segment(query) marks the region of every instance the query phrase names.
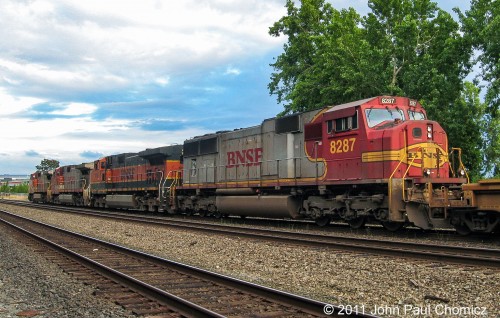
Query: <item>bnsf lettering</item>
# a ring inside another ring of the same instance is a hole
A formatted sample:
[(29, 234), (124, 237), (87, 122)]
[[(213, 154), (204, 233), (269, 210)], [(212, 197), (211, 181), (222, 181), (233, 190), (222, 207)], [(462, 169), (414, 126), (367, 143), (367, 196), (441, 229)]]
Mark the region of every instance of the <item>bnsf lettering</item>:
[(249, 167), (250, 166), (255, 166), (260, 165), (262, 157), (262, 148), (254, 148), (252, 149), (248, 149), (240, 151), (233, 151), (227, 152), (227, 168), (231, 168), (240, 166), (240, 165)]
[[(438, 154), (436, 153), (423, 153), (423, 158), (438, 159)], [(417, 159), (421, 159), (422, 155), (419, 153), (415, 153), (409, 152), (408, 155), (408, 159), (413, 159), (413, 158)], [(440, 154), (439, 158), (442, 159), (442, 154)]]
[(135, 168), (125, 168), (121, 170), (121, 174), (120, 177), (121, 181), (125, 181), (133, 179), (135, 174)]

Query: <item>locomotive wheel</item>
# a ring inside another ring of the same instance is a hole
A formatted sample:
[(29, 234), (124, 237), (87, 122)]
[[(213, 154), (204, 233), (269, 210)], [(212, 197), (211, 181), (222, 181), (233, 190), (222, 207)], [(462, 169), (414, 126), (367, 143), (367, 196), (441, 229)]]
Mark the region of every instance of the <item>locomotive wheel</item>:
[(317, 219), (316, 217), (315, 222), (318, 226), (323, 227), (327, 225), (331, 222), (331, 218), (328, 216), (323, 216), (318, 218)]
[(219, 219), (223, 217), (223, 214), (221, 212), (217, 211), (213, 213), (213, 216), (217, 219)]
[(403, 222), (399, 222), (385, 221), (387, 222), (382, 222), (383, 227), (387, 230), (391, 232), (395, 232), (400, 230), (405, 227), (405, 223)]
[(454, 227), (456, 231), (459, 235), (465, 236), (470, 234), (472, 232), (470, 228), (465, 224), (456, 224), (458, 225), (454, 225)]
[(366, 222), (366, 218), (362, 216), (352, 219), (348, 220), (347, 222), (352, 229), (360, 229), (364, 227)]

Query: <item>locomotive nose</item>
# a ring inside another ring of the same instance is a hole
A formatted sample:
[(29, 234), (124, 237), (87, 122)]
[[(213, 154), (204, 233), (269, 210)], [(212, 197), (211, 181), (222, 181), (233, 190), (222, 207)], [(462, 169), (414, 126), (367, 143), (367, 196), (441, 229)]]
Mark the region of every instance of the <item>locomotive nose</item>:
[(437, 122), (426, 120), (419, 120), (417, 121), (409, 121), (405, 123), (405, 143), (409, 169), (408, 175), (414, 177), (439, 177), (448, 175), (448, 171), (445, 165), (448, 161), (447, 144), (447, 138), (444, 131)]

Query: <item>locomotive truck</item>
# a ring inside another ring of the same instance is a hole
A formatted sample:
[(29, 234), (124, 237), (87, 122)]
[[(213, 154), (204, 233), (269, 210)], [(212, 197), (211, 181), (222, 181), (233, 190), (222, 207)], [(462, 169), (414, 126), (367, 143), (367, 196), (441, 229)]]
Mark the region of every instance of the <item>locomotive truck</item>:
[(500, 180), (484, 181), (474, 185), (468, 184), (467, 172), (460, 159), (461, 149), (449, 148), (446, 132), (438, 123), (427, 119), (426, 112), (418, 101), (403, 97), (379, 96), (317, 110), (264, 120), (261, 124), (253, 127), (220, 132), (192, 138), (179, 145), (146, 150), (142, 152), (109, 156), (96, 161), (91, 172), (85, 205), (155, 210), (177, 213), (223, 216), (228, 215), (253, 216), (277, 218), (308, 218), (323, 226), (334, 220), (346, 221), (353, 228), (361, 227), (367, 222), (379, 222), (388, 230), (395, 231), (410, 223), (424, 229), (453, 227), (461, 234), (472, 232), (493, 232), (498, 226), (500, 218)]

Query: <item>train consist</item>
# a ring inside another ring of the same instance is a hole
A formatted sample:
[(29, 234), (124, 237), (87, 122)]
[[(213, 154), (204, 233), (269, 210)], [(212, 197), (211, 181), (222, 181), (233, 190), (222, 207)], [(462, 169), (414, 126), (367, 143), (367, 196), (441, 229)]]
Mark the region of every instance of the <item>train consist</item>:
[(454, 227), (460, 233), (480, 232), (491, 233), (500, 227), (500, 180), (491, 180), (469, 185), (466, 170), (460, 159), (461, 149), (449, 148), (446, 132), (437, 122), (428, 120), (424, 109), (417, 101), (402, 97), (381, 96), (283, 117), (264, 120), (262, 125), (190, 138), (180, 145), (148, 149), (138, 153), (126, 153), (104, 157), (92, 163), (59, 167), (53, 173), (37, 172), (31, 175), (29, 200), (84, 206), (119, 208), (179, 213), (221, 216), (232, 215), (278, 218), (308, 218), (323, 226), (334, 220), (343, 220), (355, 229), (361, 227), (367, 222), (379, 222), (388, 230), (395, 231), (410, 223), (423, 229)]

